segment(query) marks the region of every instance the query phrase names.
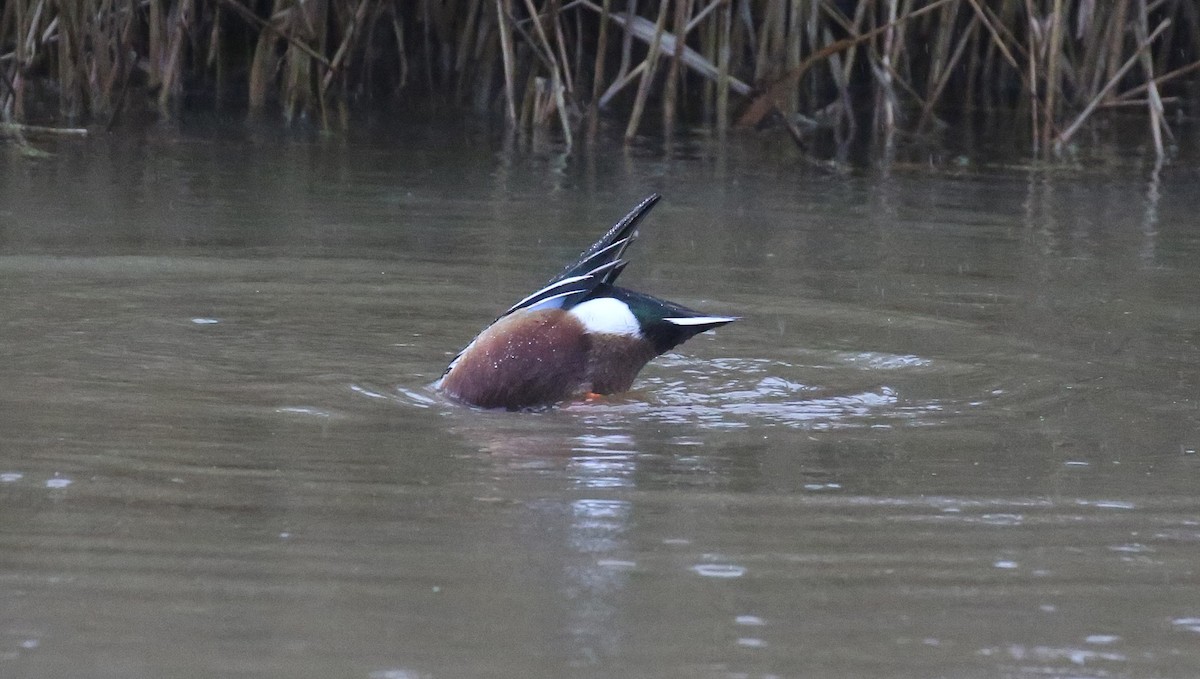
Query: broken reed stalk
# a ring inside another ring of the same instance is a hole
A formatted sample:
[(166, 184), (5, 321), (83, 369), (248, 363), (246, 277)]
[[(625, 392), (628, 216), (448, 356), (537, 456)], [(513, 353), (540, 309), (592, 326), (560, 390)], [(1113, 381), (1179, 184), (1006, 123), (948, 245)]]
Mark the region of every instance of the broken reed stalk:
[(1048, 45), (1045, 51), (1047, 63), (1045, 83), (1046, 83), (1045, 107), (1043, 113), (1042, 148), (1048, 148), (1054, 129), (1054, 122), (1057, 117), (1056, 104), (1061, 83), (1058, 76), (1060, 64), (1063, 16), (1062, 11), (1062, 0), (1053, 0), (1053, 9), (1049, 18), (1050, 26), (1050, 33)]
[(1039, 114), (1042, 109), (1042, 105), (1038, 89), (1039, 56), (1042, 52), (1039, 28), (1034, 10), (1033, 0), (1025, 0), (1026, 10), (1028, 14), (1029, 30), (1028, 71), (1028, 78), (1026, 82), (1030, 98), (1029, 111), (1030, 115), (1032, 151), (1036, 155), (1045, 147), (1044, 139), (1045, 135), (1042, 129)]
[(663, 124), (664, 134), (669, 137), (673, 134), (672, 129), (676, 119), (677, 98), (687, 30), (691, 8), (691, 0), (676, 0), (674, 22), (674, 49), (670, 50), (671, 62), (666, 81), (663, 99)]
[(182, 0), (168, 24), (168, 34), (167, 60), (164, 70), (158, 103), (159, 107), (165, 111), (172, 100), (178, 100), (181, 90), (182, 74), (180, 73), (183, 47), (187, 38), (192, 11), (193, 0)]
[(83, 137), (88, 135), (89, 131), (85, 128), (57, 127), (52, 127), (3, 122), (0, 126), (0, 135), (38, 135)]
[[(1151, 133), (1157, 157), (1162, 158), (1164, 154), (1163, 145), (1163, 134), (1172, 135), (1165, 119), (1163, 104), (1154, 81), (1154, 66), (1152, 57), (1148, 50), (1139, 50), (1138, 55), (1148, 82), (1148, 110)], [(1140, 42), (1147, 40), (1148, 24), (1148, 10), (1145, 0), (1138, 0), (1138, 14), (1135, 26), (1135, 34)]]
[(594, 65), (592, 94), (588, 109), (588, 123), (589, 127), (587, 137), (593, 141), (598, 131), (599, 119), (599, 110), (598, 103), (601, 93), (601, 89), (605, 74), (606, 54), (608, 46), (608, 38), (609, 18), (611, 7), (611, 0), (603, 0), (603, 6), (601, 10), (599, 32), (597, 40), (597, 53)]
[(732, 16), (732, 3), (728, 0), (722, 0), (723, 7), (719, 15), (719, 23), (716, 33), (718, 41), (718, 57), (717, 100), (716, 108), (718, 130), (723, 133), (729, 126), (729, 105), (731, 44)]
[(661, 2), (653, 36), (648, 54), (644, 62), (645, 65), (624, 137), (626, 142), (632, 141), (636, 134), (655, 72), (661, 47), (666, 16), (669, 3)]
[(358, 6), (355, 11), (353, 21), (347, 25), (340, 44), (336, 53), (330, 61), (329, 66), (321, 83), (321, 93), (326, 92), (330, 86), (336, 73), (349, 55), (356, 33), (360, 31), (366, 16), (366, 12), (369, 6), (369, 0), (359, 0)]
[(1147, 90), (1151, 85), (1160, 86), (1169, 81), (1191, 72), (1200, 70), (1200, 61), (1197, 61), (1164, 74), (1148, 82), (1134, 87), (1113, 98), (1113, 104), (1117, 104), (1123, 101), (1127, 101)]
[(1193, 0), (1114, 0), (1106, 2), (1047, 0), (753, 0), (441, 0), (383, 3), (372, 0), (5, 0), (0, 3), (0, 119), (24, 121), (59, 118), (115, 122), (123, 111), (141, 107), (172, 115), (186, 92), (242, 90), (249, 110), (292, 118), (308, 116), (329, 126), (328, 110), (346, 111), (349, 104), (388, 96), (465, 103), (501, 116), (512, 128), (552, 125), (570, 140), (583, 112), (591, 139), (605, 114), (619, 118), (629, 139), (637, 134), (646, 112), (658, 106), (666, 129), (683, 120), (706, 122), (723, 131), (735, 119), (742, 126), (758, 126), (778, 111), (789, 116), (827, 109), (837, 112), (837, 131), (853, 134), (854, 110), (875, 104), (874, 126), (882, 140), (907, 124), (919, 129), (946, 111), (996, 107), (1027, 110), (1029, 139), (1040, 153), (1060, 149), (1097, 110), (1141, 100), (1156, 154), (1173, 140), (1166, 113), (1171, 106), (1196, 106), (1186, 86), (1200, 71), (1200, 10)]
[(921, 10), (916, 10), (905, 15), (893, 22), (851, 38), (843, 39), (827, 45), (811, 55), (797, 66), (783, 75), (763, 94), (755, 98), (739, 119), (737, 127), (753, 127), (757, 125), (777, 107), (779, 98), (785, 91), (796, 88), (796, 84), (810, 67), (831, 55), (856, 46), (886, 31), (890, 26), (904, 22), (927, 13), (951, 1), (952, 0), (936, 0)]
[(888, 28), (883, 35), (883, 44), (879, 58), (880, 64), (875, 70), (879, 87), (875, 96), (877, 116), (875, 127), (882, 132), (885, 140), (885, 148), (890, 152), (896, 127), (896, 97), (892, 82), (891, 66), (892, 60), (891, 53), (896, 41), (896, 28), (894, 24), (897, 14), (897, 0), (887, 0), (887, 18)]
[(1057, 149), (1068, 143), (1081, 126), (1100, 104), (1103, 100), (1117, 85), (1123, 75), (1127, 72), (1138, 62), (1141, 52), (1149, 47), (1152, 42), (1170, 25), (1170, 19), (1162, 21), (1150, 35), (1144, 41), (1140, 42), (1135, 52), (1124, 64), (1120, 66), (1109, 81), (1076, 118), (1055, 140), (1055, 145)]
[(922, 110), (920, 127), (932, 118), (934, 106), (950, 81), (954, 68), (962, 57), (967, 46), (973, 41), (979, 25), (977, 17), (972, 17), (968, 28), (963, 33), (936, 81), (932, 81), (932, 85)]
[(517, 123), (515, 104), (515, 63), (516, 59), (510, 25), (511, 17), (511, 0), (495, 0), (498, 26), (500, 37), (504, 71), (505, 99), (507, 116), (510, 127), (515, 127)]
[[(564, 89), (566, 85), (564, 81), (561, 69), (542, 23), (541, 18), (534, 6), (533, 0), (525, 0), (525, 4), (530, 14), (543, 50), (544, 61), (549, 64), (551, 71), (551, 90), (549, 94), (559, 115), (566, 145), (569, 150), (572, 145), (571, 128), (567, 113)], [(565, 68), (565, 64), (561, 67)]]

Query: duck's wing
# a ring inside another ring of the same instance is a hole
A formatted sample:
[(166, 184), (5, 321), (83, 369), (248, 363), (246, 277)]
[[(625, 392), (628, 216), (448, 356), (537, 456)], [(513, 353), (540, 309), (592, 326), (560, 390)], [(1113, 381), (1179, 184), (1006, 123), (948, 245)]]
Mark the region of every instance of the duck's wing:
[(541, 288), (518, 302), (503, 313), (501, 317), (523, 309), (568, 308), (582, 301), (599, 285), (612, 283), (625, 267), (626, 261), (622, 259), (624, 251), (637, 235), (637, 225), (661, 198), (656, 192), (644, 199), (602, 237), (555, 277), (551, 279)]

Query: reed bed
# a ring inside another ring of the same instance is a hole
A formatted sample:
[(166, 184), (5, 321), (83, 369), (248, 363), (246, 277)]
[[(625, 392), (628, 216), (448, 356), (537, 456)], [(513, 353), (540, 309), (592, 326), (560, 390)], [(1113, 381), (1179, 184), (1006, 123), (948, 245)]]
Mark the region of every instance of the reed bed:
[(596, 134), (600, 121), (615, 121), (629, 140), (653, 123), (667, 133), (678, 124), (709, 125), (717, 131), (777, 124), (803, 143), (809, 126), (826, 125), (844, 138), (865, 135), (887, 148), (899, 132), (919, 132), (972, 111), (1007, 111), (1025, 121), (1032, 150), (1040, 155), (1062, 149), (1102, 110), (1134, 108), (1144, 113), (1148, 137), (1161, 157), (1172, 138), (1169, 112), (1194, 113), (1200, 61), (1200, 6), (1191, 0), (486, 0), (4, 0), (0, 14), (0, 112), (6, 122), (112, 123), (131, 111), (150, 108), (170, 117), (186, 105), (241, 105), (251, 113), (344, 127), (356, 105), (396, 100), (468, 107), (503, 119), (515, 130), (557, 126), (570, 144)]

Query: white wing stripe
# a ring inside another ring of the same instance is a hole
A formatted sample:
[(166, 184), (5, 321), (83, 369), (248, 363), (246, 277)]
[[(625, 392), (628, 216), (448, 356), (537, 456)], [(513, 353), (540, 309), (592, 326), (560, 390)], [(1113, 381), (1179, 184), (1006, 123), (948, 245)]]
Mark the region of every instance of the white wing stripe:
[(621, 264), (623, 260), (616, 259), (596, 267), (589, 271), (587, 275), (595, 275), (607, 269), (611, 269)]
[(605, 247), (585, 259), (584, 262), (590, 261), (599, 257), (611, 250), (627, 244), (629, 240), (629, 237), (616, 241), (608, 246)]
[(540, 308), (546, 303), (560, 298), (569, 296), (578, 292), (577, 290), (572, 290), (565, 292), (556, 294), (537, 301), (536, 303), (532, 304), (528, 307), (528, 310), (536, 310)]
[(557, 288), (587, 279), (593, 273), (589, 273), (564, 279), (547, 286), (527, 296), (511, 307), (509, 311), (514, 310), (534, 299)]

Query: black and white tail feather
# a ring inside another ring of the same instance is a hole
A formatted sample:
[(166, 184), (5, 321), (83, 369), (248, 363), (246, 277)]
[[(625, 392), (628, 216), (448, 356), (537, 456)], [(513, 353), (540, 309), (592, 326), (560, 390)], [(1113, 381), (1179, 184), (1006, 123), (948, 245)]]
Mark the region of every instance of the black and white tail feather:
[(660, 199), (661, 195), (655, 193), (644, 199), (592, 246), (581, 254), (578, 259), (549, 281), (540, 289), (521, 300), (504, 312), (501, 317), (522, 309), (569, 308), (584, 299), (602, 284), (612, 284), (628, 263), (622, 259), (625, 250), (636, 237), (638, 224)]

